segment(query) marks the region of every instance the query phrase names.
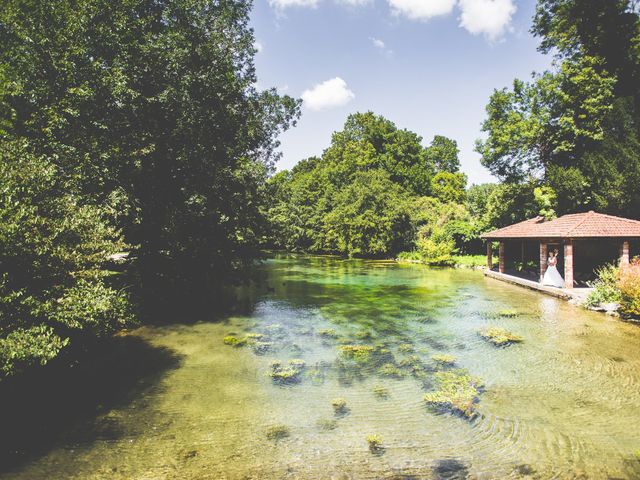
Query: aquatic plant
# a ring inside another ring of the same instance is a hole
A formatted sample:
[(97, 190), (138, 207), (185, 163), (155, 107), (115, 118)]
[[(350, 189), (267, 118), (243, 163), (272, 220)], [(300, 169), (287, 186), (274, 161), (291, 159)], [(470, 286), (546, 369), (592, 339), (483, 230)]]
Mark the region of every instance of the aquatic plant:
[(404, 376), (403, 372), (392, 363), (386, 363), (379, 368), (378, 371), (379, 374), (384, 376), (396, 378), (401, 378)]
[(374, 395), (378, 398), (382, 399), (386, 399), (389, 398), (389, 390), (385, 387), (381, 385), (374, 385), (373, 390)]
[(371, 359), (371, 355), (375, 348), (367, 345), (343, 345), (339, 347), (341, 355), (345, 358), (355, 361), (359, 363), (367, 363)]
[(356, 331), (355, 337), (360, 340), (369, 340), (371, 339), (373, 335), (372, 334), (369, 330), (362, 330), (357, 332)]
[(234, 336), (230, 335), (224, 337), (223, 342), (224, 344), (235, 347), (241, 347), (245, 345), (247, 340), (243, 339), (239, 339)]
[(504, 329), (497, 327), (489, 327), (478, 332), (480, 336), (495, 345), (500, 347), (509, 345), (513, 343), (517, 343), (522, 342), (523, 338), (508, 331)]
[(504, 309), (497, 312), (497, 316), (502, 317), (508, 317), (510, 318), (515, 317), (519, 314), (516, 310), (510, 309)]
[(337, 333), (335, 329), (321, 329), (317, 332), (319, 336), (327, 338), (335, 338), (337, 337)]
[(325, 431), (329, 431), (334, 430), (338, 427), (338, 422), (334, 419), (319, 419), (316, 423), (317, 426), (320, 430)]
[(440, 365), (446, 366), (450, 366), (456, 363), (456, 357), (452, 355), (448, 354), (436, 354), (431, 357), (433, 361)]
[(286, 425), (280, 424), (276, 424), (268, 427), (266, 431), (266, 436), (269, 440), (273, 440), (277, 441), (290, 436), (290, 429)]
[(424, 399), (428, 406), (440, 411), (446, 411), (459, 414), (467, 418), (473, 418), (475, 414), (476, 403), (478, 399), (482, 386), (482, 382), (478, 378), (470, 376), (465, 370), (460, 369), (438, 372), (435, 373), (434, 378), (437, 390), (425, 394)]
[(334, 398), (331, 402), (333, 408), (335, 413), (338, 414), (342, 414), (348, 411), (347, 407), (347, 403), (345, 399), (343, 398)]
[(301, 370), (306, 366), (306, 362), (304, 360), (300, 359), (292, 359), (288, 362), (291, 367), (296, 368)]
[(376, 453), (380, 451), (382, 449), (383, 439), (381, 435), (377, 434), (371, 434), (366, 437), (366, 440), (368, 444), (369, 449), (372, 453)]
[(264, 334), (260, 333), (249, 332), (245, 337), (246, 340), (261, 340), (263, 337), (264, 339)]
[(414, 346), (411, 344), (400, 344), (398, 347), (398, 351), (404, 353), (410, 353), (414, 351)]
[(249, 342), (249, 345), (253, 352), (259, 355), (266, 353), (270, 350), (271, 350), (274, 344), (273, 343), (273, 342), (253, 341), (255, 342)]
[(293, 359), (295, 360), (290, 360), (288, 366), (284, 366), (280, 360), (276, 360), (271, 363), (271, 368), (268, 374), (275, 382), (283, 384), (291, 384), (300, 382), (300, 375), (305, 366), (305, 362), (303, 360)]

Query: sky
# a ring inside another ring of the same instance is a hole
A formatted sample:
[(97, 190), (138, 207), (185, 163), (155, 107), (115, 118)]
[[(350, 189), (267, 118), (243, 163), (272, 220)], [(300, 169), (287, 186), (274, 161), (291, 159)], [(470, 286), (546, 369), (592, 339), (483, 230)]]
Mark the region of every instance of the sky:
[(276, 87), (282, 93), (303, 99), (302, 115), (297, 126), (280, 136), (282, 157), (277, 165), (278, 169), (290, 168), (300, 160), (314, 155), (318, 156), (329, 146), (332, 132), (340, 130), (349, 113), (372, 111), (422, 136), (426, 146), (435, 135), (443, 135), (458, 141), (462, 171), (468, 175), (470, 184), (496, 180), (480, 163), (480, 156), (474, 152), (475, 140), (482, 135), (481, 127), (489, 97), (494, 89), (511, 86), (514, 78), (529, 79), (532, 73), (548, 69), (552, 60), (536, 51), (538, 40), (529, 33), (536, 0), (255, 0), (251, 21), (255, 32), (257, 53), (255, 59), (259, 88)]

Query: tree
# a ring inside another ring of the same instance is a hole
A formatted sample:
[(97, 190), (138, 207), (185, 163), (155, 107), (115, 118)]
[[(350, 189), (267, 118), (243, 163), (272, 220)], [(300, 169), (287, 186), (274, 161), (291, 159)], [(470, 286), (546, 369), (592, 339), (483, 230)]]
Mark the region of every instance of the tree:
[(441, 172), (458, 173), (460, 168), (460, 162), (458, 157), (459, 151), (456, 141), (440, 135), (436, 135), (433, 139), (428, 150), (429, 150), (429, 154), (436, 169)]
[(452, 173), (445, 171), (437, 173), (432, 179), (431, 184), (431, 190), (434, 197), (445, 203), (453, 202), (454, 203), (464, 203), (466, 195), (466, 184), (467, 180), (466, 175), (459, 173)]
[(253, 32), (248, 25), (251, 2), (244, 0), (213, 2), (206, 0), (126, 0), (114, 3), (104, 0), (41, 2), (13, 0), (0, 5), (0, 63), (7, 88), (0, 88), (4, 110), (14, 112), (10, 128), (5, 129), (8, 138), (27, 138), (34, 151), (49, 157), (70, 189), (85, 202), (98, 205), (115, 198), (119, 199), (117, 220), (128, 242), (137, 249), (143, 285), (149, 287), (169, 279), (193, 280), (200, 285), (228, 281), (237, 268), (254, 258), (264, 224), (260, 206), (264, 201), (266, 178), (276, 158), (277, 135), (294, 123), (299, 113), (299, 101), (278, 95), (275, 90), (257, 91), (253, 56), (255, 52)]
[(487, 108), (488, 117), (483, 126), (488, 139), (478, 142), (478, 151), (483, 155), (482, 162), (495, 174), (508, 182), (524, 182), (530, 176), (553, 188), (558, 196), (558, 214), (594, 209), (614, 214), (640, 218), (637, 188), (631, 182), (636, 181), (640, 167), (638, 148), (640, 141), (640, 19), (637, 2), (626, 0), (595, 2), (584, 0), (539, 0), (532, 31), (541, 38), (540, 51), (555, 55), (554, 71), (535, 76), (532, 83), (526, 83), (516, 80), (511, 91), (505, 89), (494, 92)]
[(2, 270), (0, 277), (0, 377), (12, 375), (35, 365), (43, 365), (54, 359), (66, 349), (84, 347), (91, 339), (111, 334), (131, 320), (125, 293), (109, 285), (103, 265), (109, 256), (125, 248), (120, 232), (109, 225), (110, 205), (102, 208), (82, 203), (75, 194), (69, 193), (66, 181), (62, 180), (54, 163), (48, 158), (34, 155), (26, 142), (2, 142), (0, 146), (0, 182), (2, 189), (0, 196), (0, 263)]
[(378, 170), (356, 173), (354, 181), (337, 193), (334, 208), (325, 215), (323, 228), (326, 241), (326, 250), (351, 256), (382, 256), (399, 252), (410, 244), (412, 236), (409, 208), (405, 191), (398, 185), (392, 182), (388, 173)]

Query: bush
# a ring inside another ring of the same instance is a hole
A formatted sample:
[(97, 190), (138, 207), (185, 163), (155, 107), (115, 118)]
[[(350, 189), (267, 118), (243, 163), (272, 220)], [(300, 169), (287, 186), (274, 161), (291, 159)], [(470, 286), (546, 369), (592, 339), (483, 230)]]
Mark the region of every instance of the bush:
[(618, 278), (617, 286), (619, 290), (619, 294), (620, 312), (624, 315), (640, 317), (640, 258), (636, 257), (629, 265), (620, 271)]
[(111, 334), (131, 320), (127, 295), (109, 285), (109, 275), (102, 267), (109, 256), (125, 249), (120, 233), (110, 225), (110, 205), (99, 206), (82, 203), (68, 183), (62, 180), (59, 170), (48, 158), (33, 155), (26, 142), (4, 142), (0, 147), (0, 257), (3, 272), (0, 276), (0, 378), (18, 373), (33, 366), (45, 365), (69, 348), (82, 348), (93, 338)]
[(597, 272), (597, 279), (589, 285), (594, 289), (589, 295), (585, 303), (586, 306), (594, 307), (606, 303), (620, 303), (621, 299), (620, 291), (618, 287), (619, 275), (619, 270), (617, 266), (611, 264), (600, 268)]

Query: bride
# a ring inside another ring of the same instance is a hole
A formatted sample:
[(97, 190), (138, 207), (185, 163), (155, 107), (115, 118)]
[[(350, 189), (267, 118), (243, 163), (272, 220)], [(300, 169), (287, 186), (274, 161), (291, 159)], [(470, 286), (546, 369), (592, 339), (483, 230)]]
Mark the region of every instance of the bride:
[(547, 269), (544, 275), (542, 284), (561, 288), (564, 287), (564, 280), (558, 271), (557, 266), (558, 258), (557, 260), (558, 251), (559, 250), (555, 249), (549, 253), (549, 257), (547, 263)]

